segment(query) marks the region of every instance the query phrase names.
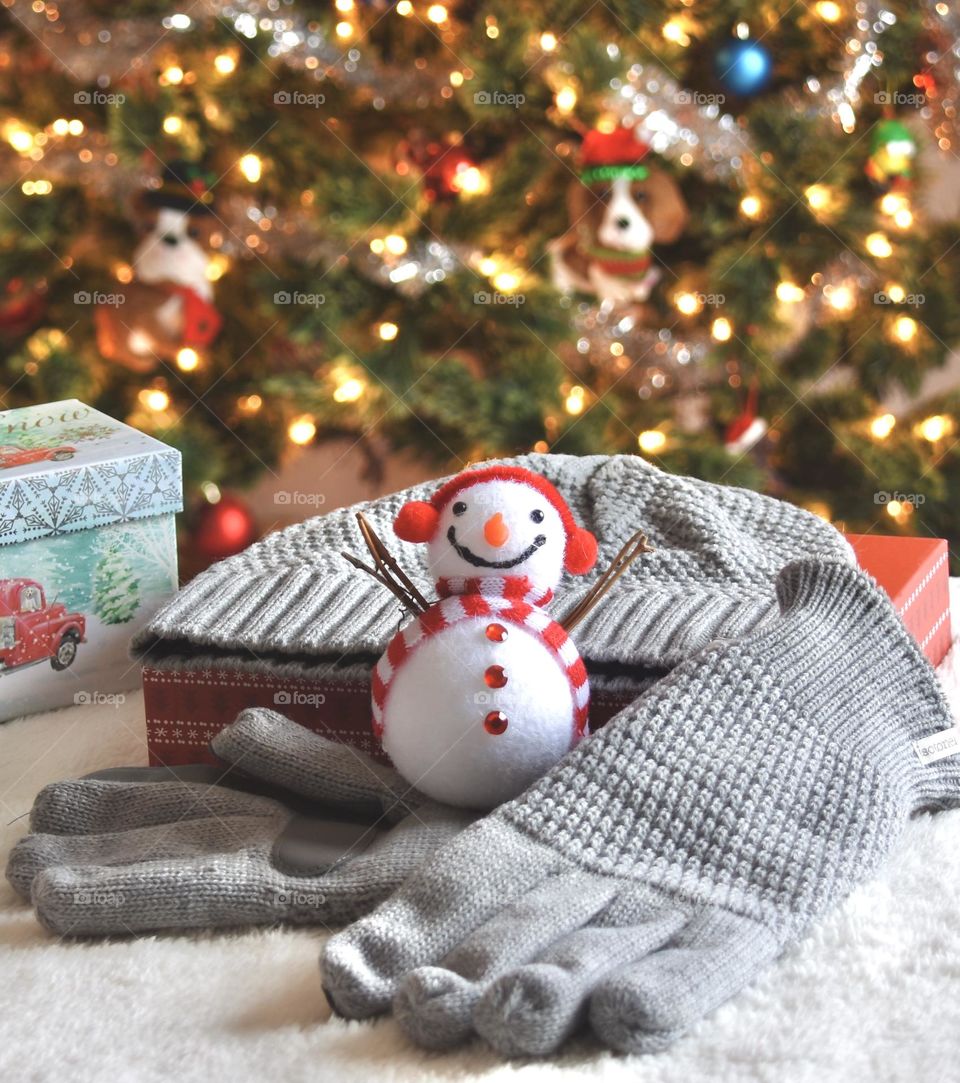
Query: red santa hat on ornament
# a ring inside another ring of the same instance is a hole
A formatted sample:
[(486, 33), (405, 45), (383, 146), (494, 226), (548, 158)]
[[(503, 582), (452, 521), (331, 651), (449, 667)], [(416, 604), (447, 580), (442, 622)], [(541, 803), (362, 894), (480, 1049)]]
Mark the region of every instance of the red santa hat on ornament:
[(564, 567), (570, 574), (586, 574), (596, 563), (598, 548), (596, 539), (592, 533), (576, 524), (569, 506), (555, 487), (545, 478), (525, 468), (510, 466), (492, 466), (479, 469), (465, 471), (449, 480), (435, 492), (429, 501), (409, 501), (401, 509), (394, 522), (395, 533), (404, 541), (422, 543), (431, 541), (437, 532), (442, 512), (457, 496), (478, 485), (492, 481), (511, 482), (535, 489), (557, 512), (562, 522), (566, 539), (564, 554)]
[(586, 134), (580, 152), (580, 179), (586, 184), (625, 176), (631, 179), (643, 180), (649, 176), (649, 169), (642, 162), (650, 152), (650, 146), (638, 139), (632, 128), (619, 127), (610, 132), (592, 130)]

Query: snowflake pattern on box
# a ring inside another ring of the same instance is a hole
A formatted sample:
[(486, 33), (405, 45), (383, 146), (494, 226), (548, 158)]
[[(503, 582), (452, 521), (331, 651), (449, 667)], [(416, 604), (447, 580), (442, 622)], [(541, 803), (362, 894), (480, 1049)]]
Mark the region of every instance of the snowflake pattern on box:
[(0, 547), (102, 527), (114, 523), (133, 522), (182, 510), (179, 453), (155, 439), (74, 399), (0, 412)]
[(71, 468), (30, 477), (12, 479), (0, 488), (0, 545), (9, 544), (177, 511), (182, 507), (179, 454), (173, 450)]

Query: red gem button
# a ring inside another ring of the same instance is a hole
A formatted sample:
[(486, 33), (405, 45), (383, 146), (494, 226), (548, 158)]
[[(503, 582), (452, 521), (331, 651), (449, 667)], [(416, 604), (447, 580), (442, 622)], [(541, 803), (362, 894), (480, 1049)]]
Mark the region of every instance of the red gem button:
[(485, 670), (484, 678), (485, 682), (488, 687), (497, 689), (502, 688), (507, 684), (508, 679), (503, 667), (498, 665), (492, 665)]
[(496, 623), (491, 623), (486, 626), (485, 633), (488, 639), (495, 642), (502, 642), (507, 639), (508, 633), (507, 629), (502, 624)]
[(496, 735), (501, 735), (506, 731), (508, 724), (508, 720), (505, 714), (500, 711), (494, 710), (487, 714), (484, 721), (484, 727), (489, 734)]

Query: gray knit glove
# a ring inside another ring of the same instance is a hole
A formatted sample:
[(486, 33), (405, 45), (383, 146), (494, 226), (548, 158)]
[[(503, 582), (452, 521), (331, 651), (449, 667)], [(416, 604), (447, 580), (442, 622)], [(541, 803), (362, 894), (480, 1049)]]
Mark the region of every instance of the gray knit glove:
[(621, 1051), (659, 1050), (744, 986), (893, 851), (911, 813), (960, 803), (960, 771), (954, 758), (923, 767), (911, 744), (952, 724), (935, 675), (887, 601), (866, 576), (845, 565), (801, 561), (786, 567), (777, 581), (781, 617), (731, 643), (718, 643), (686, 661), (570, 754), (526, 794), (471, 826), (375, 911), (329, 941), (322, 962), (325, 989), (337, 1011), (359, 1019), (391, 1009), (412, 1040), (429, 1047), (449, 1047), (478, 1032), (504, 1054), (546, 1054), (586, 1021), (602, 1043)]
[(271, 711), (251, 709), (215, 738), (212, 748), (227, 767), (118, 768), (47, 786), (37, 797), (31, 815), (31, 832), (12, 849), (6, 873), (17, 893), (34, 904), (40, 922), (60, 935), (121, 934), (168, 928), (204, 928), (271, 923), (342, 924), (370, 911), (436, 850), (470, 822), (470, 814), (428, 803), (395, 773), (349, 747), (331, 742)]

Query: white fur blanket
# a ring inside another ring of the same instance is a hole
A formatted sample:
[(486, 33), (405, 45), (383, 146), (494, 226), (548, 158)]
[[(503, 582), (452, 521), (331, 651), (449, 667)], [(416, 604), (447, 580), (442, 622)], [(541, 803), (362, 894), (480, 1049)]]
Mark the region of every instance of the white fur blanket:
[[(960, 811), (917, 818), (909, 827), (906, 843), (880, 879), (861, 888), (806, 941), (669, 1051), (648, 1058), (613, 1056), (584, 1039), (549, 1061), (502, 1062), (480, 1043), (456, 1054), (426, 1054), (408, 1044), (391, 1020), (362, 1025), (331, 1018), (320, 989), (317, 962), (324, 933), (278, 929), (214, 935), (162, 935), (107, 942), (62, 942), (43, 931), (4, 881), (0, 890), (0, 1081), (227, 1081), (450, 1082), (466, 1079), (629, 1080), (642, 1083), (723, 1083), (757, 1080), (772, 1083), (930, 1083), (960, 1078)], [(80, 706), (0, 725), (0, 861), (27, 826), (24, 816), (42, 784), (107, 766), (145, 762), (142, 698), (136, 693), (120, 709)], [(960, 647), (956, 646), (939, 672), (955, 703), (960, 703)]]

